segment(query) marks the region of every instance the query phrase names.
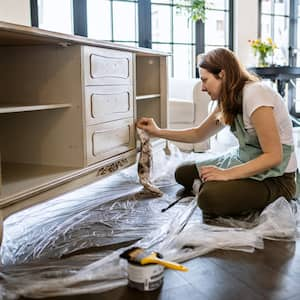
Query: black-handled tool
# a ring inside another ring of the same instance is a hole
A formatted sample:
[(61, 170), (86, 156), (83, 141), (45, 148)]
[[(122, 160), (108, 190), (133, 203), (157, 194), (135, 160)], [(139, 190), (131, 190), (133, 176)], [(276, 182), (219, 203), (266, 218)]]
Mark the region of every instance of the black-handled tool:
[(193, 192), (186, 189), (181, 189), (175, 194), (177, 195), (177, 199), (169, 204), (168, 206), (162, 209), (161, 208), (161, 212), (165, 212), (166, 211), (170, 208), (176, 204), (182, 199), (186, 197), (193, 196), (194, 196)]

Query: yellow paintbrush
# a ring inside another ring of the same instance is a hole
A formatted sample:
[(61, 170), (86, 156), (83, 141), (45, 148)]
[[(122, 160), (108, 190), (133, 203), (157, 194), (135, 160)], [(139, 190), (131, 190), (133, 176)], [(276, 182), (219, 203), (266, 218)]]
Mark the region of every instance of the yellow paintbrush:
[(160, 254), (156, 252), (152, 252), (150, 253), (145, 250), (145, 249), (138, 247), (134, 247), (127, 250), (119, 256), (126, 259), (130, 262), (133, 262), (141, 265), (152, 264), (158, 264), (170, 269), (182, 271), (188, 271), (188, 268), (180, 264), (162, 259)]

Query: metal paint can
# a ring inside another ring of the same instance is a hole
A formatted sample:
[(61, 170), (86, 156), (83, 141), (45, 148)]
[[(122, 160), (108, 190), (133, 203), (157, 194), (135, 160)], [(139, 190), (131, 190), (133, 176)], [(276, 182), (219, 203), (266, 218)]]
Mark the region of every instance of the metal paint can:
[(144, 265), (136, 264), (129, 262), (128, 265), (128, 286), (132, 287), (141, 291), (152, 291), (160, 288), (163, 283), (163, 279), (164, 267), (160, 265), (156, 264), (150, 264)]

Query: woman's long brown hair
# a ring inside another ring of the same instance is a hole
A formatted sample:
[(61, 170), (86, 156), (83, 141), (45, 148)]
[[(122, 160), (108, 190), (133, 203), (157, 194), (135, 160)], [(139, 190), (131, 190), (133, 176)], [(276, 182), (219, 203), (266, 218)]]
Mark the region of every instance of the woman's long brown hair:
[(242, 102), (239, 100), (242, 95), (242, 90), (246, 83), (256, 81), (259, 79), (247, 71), (239, 61), (233, 52), (224, 48), (217, 48), (206, 53), (200, 56), (200, 60), (198, 66), (199, 68), (203, 68), (214, 75), (215, 77), (220, 79), (220, 72), (224, 70), (224, 80), (222, 80), (222, 84), (220, 96), (218, 100), (218, 104), (220, 108), (222, 121), (226, 124), (232, 125), (237, 114), (242, 113)]

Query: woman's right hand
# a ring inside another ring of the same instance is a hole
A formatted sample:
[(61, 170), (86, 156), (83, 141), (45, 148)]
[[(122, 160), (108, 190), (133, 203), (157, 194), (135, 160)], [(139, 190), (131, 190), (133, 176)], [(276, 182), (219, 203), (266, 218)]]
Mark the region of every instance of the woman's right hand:
[(154, 136), (158, 136), (159, 134), (160, 129), (157, 125), (153, 118), (149, 118), (143, 117), (137, 121), (136, 126), (141, 129), (147, 132), (149, 135)]

